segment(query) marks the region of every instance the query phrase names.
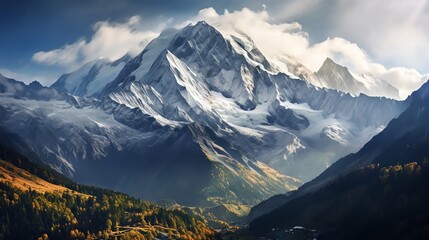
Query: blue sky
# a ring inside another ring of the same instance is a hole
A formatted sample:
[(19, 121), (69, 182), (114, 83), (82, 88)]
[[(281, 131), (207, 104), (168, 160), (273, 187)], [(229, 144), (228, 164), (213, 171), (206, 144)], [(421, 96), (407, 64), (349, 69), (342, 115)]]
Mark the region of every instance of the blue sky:
[[(0, 68), (19, 73), (27, 78), (33, 73), (36, 78), (45, 76), (50, 79), (62, 70), (57, 67), (34, 63), (31, 59), (35, 52), (58, 48), (67, 43), (72, 43), (81, 38), (90, 38), (93, 32), (92, 25), (99, 21), (109, 20), (114, 21), (121, 21), (134, 15), (143, 15), (147, 19), (161, 20), (172, 17), (180, 18), (194, 13), (208, 4), (198, 3), (203, 1), (192, 1), (188, 0), (180, 1), (164, 1), (148, 0), (139, 1), (123, 0), (42, 0), (38, 1), (28, 0), (1, 0), (0, 5), (0, 29), (2, 33), (0, 37)], [(151, 25), (150, 21), (146, 24)]]
[[(353, 58), (364, 52), (366, 60), (343, 58), (343, 64), (355, 66), (356, 71), (366, 70), (360, 66), (375, 63), (369, 68), (375, 69), (381, 66), (387, 69), (381, 75), (396, 78), (397, 84), (406, 87), (411, 84), (413, 89), (417, 84), (417, 73), (422, 75), (429, 72), (429, 61), (425, 60), (429, 53), (429, 13), (429, 5), (427, 0), (364, 0), (360, 1), (346, 0), (252, 0), (179, 0), (58, 0), (1, 0), (0, 8), (0, 73), (27, 82), (37, 79), (45, 85), (49, 85), (63, 73), (71, 71), (86, 61), (102, 57), (108, 53), (101, 51), (104, 55), (99, 57), (90, 47), (101, 42), (112, 48), (117, 49), (113, 42), (106, 43), (102, 38), (101, 30), (123, 28), (132, 30), (123, 43), (133, 42), (129, 38), (136, 37), (143, 41), (149, 40), (164, 28), (176, 26), (191, 19), (206, 18), (200, 11), (206, 9), (213, 9), (219, 16), (211, 19), (215, 21), (226, 21), (224, 12), (225, 8), (231, 13), (236, 12), (237, 19), (246, 7), (255, 14), (263, 12), (261, 20), (273, 26), (298, 22), (300, 34), (305, 35), (306, 40), (295, 44), (308, 44), (300, 54), (308, 54), (302, 60), (312, 63), (308, 58), (314, 58), (311, 54), (319, 54), (315, 58), (324, 58), (320, 54), (335, 54), (342, 51), (348, 51), (349, 58)], [(79, 43), (85, 46), (85, 57), (71, 59), (58, 57), (63, 55), (51, 55), (58, 52), (63, 53), (67, 45), (73, 50)], [(350, 53), (354, 43), (358, 48), (358, 53)], [(399, 83), (400, 79), (406, 79), (412, 73), (415, 77)], [(134, 47), (138, 50), (143, 44)], [(408, 71), (399, 71), (400, 67)], [(396, 71), (388, 71), (394, 67)]]

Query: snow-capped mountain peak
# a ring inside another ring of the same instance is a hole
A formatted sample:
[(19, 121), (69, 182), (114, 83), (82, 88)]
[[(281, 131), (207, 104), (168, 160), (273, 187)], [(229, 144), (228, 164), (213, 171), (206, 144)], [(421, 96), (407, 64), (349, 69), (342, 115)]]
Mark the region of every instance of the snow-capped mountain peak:
[(352, 72), (347, 68), (338, 64), (328, 57), (325, 60), (317, 72), (310, 74), (309, 73), (301, 75), (306, 81), (314, 86), (338, 90), (356, 96), (363, 94), (370, 96), (382, 96), (394, 99), (400, 99), (399, 90), (394, 87), (384, 80), (375, 78), (368, 74), (356, 74)]
[[(218, 201), (226, 188), (231, 199), (253, 203), (269, 195), (291, 189), (299, 183), (285, 176), (290, 176), (306, 181), (317, 175), (340, 156), (357, 150), (391, 120), (402, 112), (407, 103), (377, 97), (355, 96), (327, 88), (315, 87), (307, 82), (271, 69), (273, 65), (264, 56), (250, 38), (241, 33), (220, 31), (204, 22), (199, 22), (181, 29), (170, 29), (163, 32), (135, 57), (114, 62), (99, 60), (85, 65), (80, 69), (59, 79), (52, 87), (66, 92), (72, 96), (43, 103), (16, 99), (7, 95), (0, 112), (6, 117), (0, 118), (0, 126), (10, 129), (23, 138), (37, 143), (33, 147), (39, 155), (58, 169), (73, 172), (73, 176), (95, 184), (102, 179), (100, 174), (92, 178), (94, 170), (102, 168), (113, 176), (111, 182), (102, 182), (107, 186), (141, 196), (145, 194), (152, 198), (175, 197), (168, 192), (174, 186), (185, 191), (180, 200), (187, 201), (186, 196), (210, 197), (209, 202)], [(320, 77), (329, 75), (331, 79), (322, 79), (325, 84), (334, 78), (345, 86), (355, 83), (356, 75), (328, 59), (319, 72)], [(192, 190), (180, 185), (184, 181), (194, 181), (201, 177), (202, 188)], [(48, 140), (42, 146), (34, 131)], [(243, 197), (251, 193), (255, 197), (247, 201)]]
[(364, 86), (363, 84), (355, 79), (350, 72), (347, 67), (344, 67), (336, 63), (330, 58), (326, 58), (319, 70), (313, 75), (314, 79), (319, 81), (318, 86), (328, 88), (335, 89), (353, 94), (354, 95), (359, 95), (360, 91)]
[(352, 77), (347, 67), (342, 66), (334, 62), (331, 58), (327, 57), (317, 72), (321, 74), (330, 74), (333, 72), (338, 71), (338, 75), (342, 77), (343, 78), (348, 78)]

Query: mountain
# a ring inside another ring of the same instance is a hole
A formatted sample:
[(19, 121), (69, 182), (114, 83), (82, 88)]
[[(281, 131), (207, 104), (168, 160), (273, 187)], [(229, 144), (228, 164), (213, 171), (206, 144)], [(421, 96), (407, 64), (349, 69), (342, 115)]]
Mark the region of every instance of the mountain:
[[(178, 32), (170, 30), (160, 35), (160, 40), (156, 39), (149, 44), (147, 49), (130, 63), (133, 67), (124, 68), (120, 75), (105, 91), (114, 102), (133, 108), (138, 108), (155, 118), (162, 125), (176, 125), (182, 122), (196, 121), (201, 122), (219, 132), (218, 127), (226, 129), (232, 126), (237, 134), (256, 139), (245, 149), (261, 159), (271, 159), (268, 164), (291, 176), (305, 180), (309, 180), (332, 162), (332, 153), (339, 157), (357, 150), (369, 139), (371, 134), (383, 127), (392, 118), (401, 112), (406, 104), (384, 99), (376, 100), (365, 96), (355, 98), (337, 92), (314, 88), (283, 74), (270, 74), (270, 64), (248, 39), (225, 34), (201, 21), (195, 26), (189, 26)], [(309, 169), (305, 165), (314, 157), (306, 149), (321, 151), (321, 163), (312, 163), (317, 170)], [(378, 119), (367, 111), (379, 108), (388, 109), (383, 119)], [(371, 118), (362, 121), (357, 116), (359, 111)], [(248, 146), (248, 141), (242, 142), (242, 137), (236, 136), (239, 145)], [(323, 146), (316, 146), (326, 137), (328, 143)], [(334, 145), (341, 150), (334, 153), (330, 150)], [(310, 121), (322, 123), (310, 125)], [(312, 104), (307, 109), (305, 103)], [(268, 152), (275, 155), (266, 156)], [(153, 58), (158, 53), (158, 59)], [(261, 142), (268, 143), (261, 146)]]
[(50, 87), (60, 92), (64, 92), (69, 93), (76, 96), (93, 96), (95, 97), (101, 94), (102, 90), (118, 75), (121, 70), (125, 65), (131, 58), (128, 54), (115, 61), (111, 61), (107, 59), (101, 59), (92, 61), (84, 65), (78, 69), (70, 73), (62, 75), (54, 84)]
[(2, 196), (0, 200), (0, 218), (1, 222), (0, 239), (57, 239), (100, 238), (106, 239), (120, 237), (118, 238), (150, 239), (161, 238), (169, 234), (169, 238), (180, 238), (180, 235), (196, 238), (214, 238), (214, 231), (207, 227), (203, 219), (186, 213), (180, 210), (167, 210), (158, 206), (153, 203), (135, 199), (127, 195), (109, 190), (86, 186), (75, 183), (54, 171), (34, 163), (24, 156), (12, 149), (0, 144), (0, 192)]
[[(429, 178), (429, 151), (427, 147), (429, 143), (429, 126), (426, 120), (429, 115), (429, 83), (428, 82), (410, 96), (410, 106), (396, 119), (392, 120), (384, 130), (370, 141), (358, 152), (342, 158), (325, 171), (318, 177), (287, 196), (278, 196), (253, 209), (253, 217), (260, 216), (251, 222), (250, 227), (253, 231), (268, 232), (274, 227), (288, 228), (297, 225), (303, 225), (327, 232), (330, 239), (372, 239), (387, 238), (391, 239), (426, 238), (428, 233), (423, 230), (429, 216), (429, 212), (420, 210), (425, 208), (425, 203), (428, 199), (429, 195), (424, 184)], [(266, 214), (262, 216), (263, 207)], [(270, 208), (271, 202), (274, 208)]]
[(34, 81), (28, 85), (18, 81), (6, 77), (0, 74), (0, 95), (3, 96), (19, 99), (31, 99), (38, 100), (59, 99), (63, 99), (63, 95), (59, 94), (54, 90), (47, 88), (43, 87), (38, 81)]
[[(77, 181), (122, 191), (135, 196), (153, 200), (172, 199), (183, 205), (196, 206), (214, 206), (222, 204), (253, 205), (273, 195), (291, 191), (319, 174), (340, 157), (358, 150), (393, 119), (403, 112), (410, 102), (363, 95), (354, 96), (339, 91), (316, 87), (283, 73), (275, 73), (271, 64), (248, 37), (221, 32), (203, 21), (180, 29), (165, 30), (139, 54), (123, 64), (123, 68), (113, 74), (88, 74), (97, 63), (87, 65), (75, 82), (66, 76), (59, 79), (49, 90), (62, 93), (60, 98), (53, 97), (48, 99), (18, 98), (5, 94), (0, 95), (0, 127), (19, 137), (41, 162)], [(95, 92), (88, 86), (95, 81), (102, 83)], [(107, 63), (101, 66), (111, 69), (112, 64)]]
[(354, 96), (359, 96), (361, 93), (369, 96), (384, 96), (393, 99), (400, 99), (399, 90), (383, 80), (375, 78), (373, 76), (366, 74), (362, 74), (358, 75), (350, 72), (348, 68), (335, 63), (331, 58), (326, 58), (319, 70), (312, 74), (301, 74), (302, 77), (315, 86), (339, 90), (343, 92), (349, 93)]
[(318, 71), (313, 75), (316, 80), (320, 80), (318, 85), (351, 93), (355, 95), (361, 91), (364, 87), (363, 83), (359, 82), (355, 79), (347, 68), (339, 65), (335, 63), (332, 59), (326, 57), (326, 59)]

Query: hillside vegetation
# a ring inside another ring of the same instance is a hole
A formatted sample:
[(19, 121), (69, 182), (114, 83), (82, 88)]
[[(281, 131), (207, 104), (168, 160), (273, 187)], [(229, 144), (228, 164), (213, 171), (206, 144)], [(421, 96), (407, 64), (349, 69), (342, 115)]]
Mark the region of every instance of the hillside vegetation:
[(27, 158), (4, 146), (0, 146), (0, 188), (0, 239), (108, 239), (118, 237), (122, 239), (153, 239), (158, 238), (181, 239), (212, 239), (215, 233), (204, 223), (203, 219), (190, 215), (181, 210), (169, 210), (159, 207), (153, 203), (133, 198), (127, 195), (109, 190), (86, 186), (75, 183), (55, 172), (30, 162)]
[(291, 201), (272, 212), (254, 220), (250, 225), (250, 231), (257, 235), (265, 235), (270, 232), (272, 228), (290, 228), (294, 226), (304, 226), (321, 231), (320, 239), (429, 239), (429, 210), (426, 205), (429, 200), (428, 182), (429, 178), (429, 160), (425, 159), (423, 161), (385, 167), (373, 164), (341, 177), (322, 189)]

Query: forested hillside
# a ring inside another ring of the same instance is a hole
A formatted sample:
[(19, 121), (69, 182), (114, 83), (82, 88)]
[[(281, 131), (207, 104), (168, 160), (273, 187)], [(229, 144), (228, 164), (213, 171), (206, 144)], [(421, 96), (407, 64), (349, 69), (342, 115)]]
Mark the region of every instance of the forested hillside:
[(251, 222), (250, 227), (251, 232), (257, 235), (265, 235), (275, 228), (282, 228), (287, 229), (297, 225), (316, 229), (321, 232), (320, 239), (429, 239), (429, 210), (426, 206), (429, 199), (429, 192), (427, 186), (429, 178), (429, 160), (424, 159), (420, 161), (387, 167), (382, 167), (372, 164), (341, 177), (322, 189), (291, 201), (274, 211)]
[(88, 238), (97, 239), (107, 239), (119, 236), (123, 239), (152, 239), (156, 237), (174, 239), (209, 239), (214, 236), (214, 232), (208, 228), (202, 219), (188, 214), (181, 210), (168, 210), (157, 206), (153, 203), (133, 198), (127, 195), (109, 190), (86, 186), (74, 183), (56, 172), (30, 162), (27, 158), (4, 146), (0, 146), (0, 198), (0, 239), (84, 239)]

